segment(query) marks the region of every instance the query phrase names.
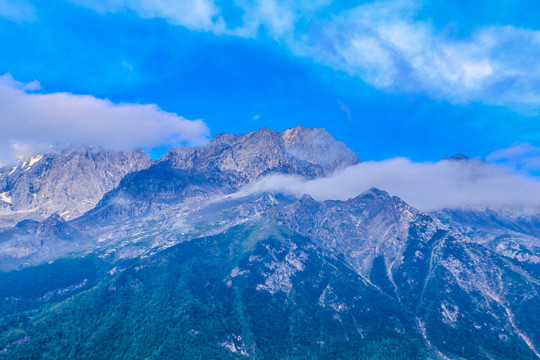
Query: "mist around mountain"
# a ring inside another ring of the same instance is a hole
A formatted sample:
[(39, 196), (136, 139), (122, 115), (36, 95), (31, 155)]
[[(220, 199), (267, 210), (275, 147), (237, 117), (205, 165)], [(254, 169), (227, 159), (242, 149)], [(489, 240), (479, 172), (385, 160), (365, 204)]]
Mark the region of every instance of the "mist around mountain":
[[(113, 152), (88, 149), (32, 157), (21, 164), (0, 171), (2, 198), (0, 247), (0, 358), (13, 359), (119, 358), (375, 359), (536, 359), (540, 357), (540, 212), (518, 210), (514, 207), (449, 207), (420, 210), (385, 189), (367, 188), (347, 197), (334, 196), (354, 191), (377, 175), (373, 166), (364, 167), (356, 154), (324, 130), (298, 127), (280, 133), (266, 128), (243, 135), (220, 134), (204, 146), (174, 148), (155, 162), (141, 152)], [(478, 169), (478, 161), (459, 155), (434, 165), (436, 169)], [(488, 168), (480, 174), (501, 174)]]

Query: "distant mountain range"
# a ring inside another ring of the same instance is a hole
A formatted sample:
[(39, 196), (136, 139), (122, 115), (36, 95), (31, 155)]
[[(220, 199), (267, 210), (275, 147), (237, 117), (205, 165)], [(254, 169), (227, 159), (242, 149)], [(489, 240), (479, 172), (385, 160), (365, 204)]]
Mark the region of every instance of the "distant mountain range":
[[(76, 149), (30, 157), (13, 167), (0, 169), (0, 358), (13, 359), (120, 358), (147, 359), (236, 359), (540, 359), (540, 214), (519, 214), (486, 209), (439, 209), (427, 215), (381, 189), (374, 188), (346, 201), (317, 201), (308, 195), (298, 198), (274, 192), (246, 193), (241, 189), (270, 174), (295, 175), (310, 179), (325, 177), (359, 162), (357, 155), (325, 130), (297, 127), (280, 133), (266, 128), (243, 135), (219, 134), (203, 147), (182, 147), (171, 150), (158, 160), (150, 160), (143, 151), (113, 152), (96, 149)], [(447, 161), (476, 161), (458, 154)]]

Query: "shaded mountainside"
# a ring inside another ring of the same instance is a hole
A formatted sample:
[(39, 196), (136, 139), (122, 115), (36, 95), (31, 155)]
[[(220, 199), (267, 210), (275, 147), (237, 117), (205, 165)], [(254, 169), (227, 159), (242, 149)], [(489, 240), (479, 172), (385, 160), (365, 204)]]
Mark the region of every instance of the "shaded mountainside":
[(118, 187), (106, 194), (96, 207), (74, 222), (87, 227), (92, 227), (102, 223), (108, 224), (131, 220), (158, 212), (168, 206), (182, 203), (207, 200), (211, 197), (222, 193), (219, 187), (210, 180), (200, 174), (170, 167), (162, 162), (142, 171), (127, 175), (120, 183)]

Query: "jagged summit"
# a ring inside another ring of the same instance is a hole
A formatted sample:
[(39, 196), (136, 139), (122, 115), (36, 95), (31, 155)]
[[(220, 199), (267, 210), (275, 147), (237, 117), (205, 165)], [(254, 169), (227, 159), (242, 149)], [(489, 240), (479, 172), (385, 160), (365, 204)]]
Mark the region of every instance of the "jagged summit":
[(335, 169), (344, 165), (352, 165), (359, 162), (357, 155), (342, 142), (336, 139), (323, 128), (308, 128), (299, 126), (294, 128), (288, 129), (280, 133), (285, 148), (288, 153), (296, 158), (331, 169)]
[(66, 219), (72, 219), (93, 208), (105, 193), (115, 188), (126, 174), (146, 168), (152, 163), (144, 151), (140, 149), (132, 152), (112, 151), (89, 147), (83, 148), (65, 149), (58, 153), (50, 153), (26, 157), (22, 158), (20, 163), (10, 168), (3, 168), (0, 172), (0, 200), (2, 204), (0, 212), (0, 227), (2, 222), (13, 225), (23, 219), (43, 219), (55, 213)]
[(249, 183), (261, 176), (272, 172), (292, 174), (296, 174), (310, 178), (329, 175), (337, 169), (358, 163), (358, 156), (342, 142), (336, 139), (324, 129), (313, 129), (302, 127), (296, 127), (280, 132), (265, 128), (240, 135), (225, 133), (217, 135), (206, 145), (198, 148), (182, 147), (170, 150), (162, 157), (161, 161), (168, 163), (177, 168), (204, 173), (219, 171), (235, 178), (232, 185), (237, 186)]
[(448, 158), (444, 158), (443, 160), (454, 161), (464, 161), (471, 160), (471, 158), (465, 155), (461, 154), (457, 154), (453, 156)]
[(358, 195), (356, 198), (363, 198), (370, 197), (379, 198), (390, 199), (392, 196), (386, 191), (379, 189), (375, 187), (371, 187), (371, 188), (364, 192)]
[(400, 264), (404, 253), (412, 224), (422, 224), (422, 236), (424, 240), (429, 239), (438, 228), (439, 224), (435, 221), (424, 219), (424, 215), (413, 207), (408, 205), (401, 199), (376, 188), (372, 188), (355, 197), (345, 200), (335, 200), (317, 201), (306, 195), (282, 211), (280, 220), (296, 232), (304, 236), (317, 240), (325, 248), (335, 253), (347, 253), (352, 266), (364, 274), (369, 274), (374, 257), (382, 255), (389, 262), (396, 266)]

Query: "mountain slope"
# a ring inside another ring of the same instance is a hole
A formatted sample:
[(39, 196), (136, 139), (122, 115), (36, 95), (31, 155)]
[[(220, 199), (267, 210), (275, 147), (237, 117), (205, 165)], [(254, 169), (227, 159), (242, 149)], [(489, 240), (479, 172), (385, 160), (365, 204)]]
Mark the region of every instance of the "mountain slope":
[[(525, 268), (512, 263), (485, 249), (459, 234), (451, 231), (437, 220), (411, 207), (398, 198), (377, 189), (373, 189), (349, 201), (327, 201), (320, 203), (307, 196), (283, 210), (280, 219), (291, 229), (310, 238), (319, 246), (336, 256), (341, 256), (357, 273), (366, 277), (384, 293), (398, 300), (405, 310), (416, 317), (428, 345), (446, 355), (483, 358), (510, 358), (511, 352), (520, 350), (522, 358), (535, 358), (540, 338), (534, 325), (527, 321), (527, 316), (537, 319), (535, 311), (540, 282), (538, 278), (530, 275)], [(478, 343), (463, 342), (472, 332)]]
[[(40, 221), (28, 220), (0, 231), (0, 294), (4, 302), (0, 307), (0, 358), (155, 358), (412, 359), (539, 359), (540, 337), (540, 277), (536, 268), (538, 219), (497, 212), (454, 209), (425, 214), (384, 191), (375, 188), (345, 201), (317, 201), (306, 194), (299, 199), (275, 193), (244, 193), (242, 187), (270, 173), (294, 174), (310, 178), (324, 176), (359, 160), (350, 150), (323, 130), (298, 127), (280, 133), (265, 129), (242, 135), (220, 134), (203, 147), (172, 149), (162, 160), (126, 174), (116, 187), (102, 195), (97, 205), (78, 218), (67, 220), (55, 214)], [(519, 250), (505, 245), (515, 243)]]
[(80, 150), (66, 150), (56, 154), (45, 154), (23, 159), (16, 167), (0, 169), (0, 225), (13, 225), (23, 219), (41, 220), (55, 213), (66, 219), (74, 219), (94, 207), (105, 193), (115, 188), (126, 174), (146, 168), (150, 165), (151, 161), (145, 153), (141, 150), (133, 152), (118, 152), (104, 151), (88, 148)]
[[(253, 212), (241, 226), (225, 227), (214, 236), (184, 240), (129, 265), (116, 264), (118, 275), (53, 307), (43, 307), (36, 315), (7, 317), (0, 334), (0, 346), (7, 347), (12, 358), (23, 358), (25, 354), (44, 353), (48, 357), (84, 357), (94, 354), (99, 357), (114, 357), (117, 352), (159, 358), (170, 352), (172, 357), (193, 356), (225, 357), (232, 353), (257, 358), (412, 358), (535, 359), (540, 336), (536, 313), (540, 281), (520, 266), (452, 232), (436, 220), (380, 190), (374, 189), (353, 199), (320, 203), (308, 197), (293, 202), (263, 195), (264, 207), (257, 198), (252, 204), (262, 212)], [(189, 216), (200, 218), (205, 211), (216, 214), (218, 202)], [(105, 345), (114, 332), (116, 350)], [(237, 200), (240, 204), (232, 218), (239, 216), (246, 201)], [(231, 214), (229, 209), (216, 218), (218, 224)], [(74, 329), (62, 337), (57, 334), (65, 328)], [(114, 257), (102, 257), (107, 261), (119, 261)]]
[[(125, 270), (114, 279), (57, 306), (44, 309), (29, 320), (12, 320), (1, 328), (1, 346), (12, 359), (28, 357), (47, 358), (86, 357), (113, 358), (121, 353), (123, 357), (148, 358), (234, 358), (238, 355), (253, 358), (296, 358), (308, 356), (312, 358), (378, 358), (382, 355), (389, 359), (424, 358), (421, 336), (414, 330), (414, 320), (400, 312), (397, 303), (379, 292), (338, 260), (326, 256), (306, 238), (275, 229), (263, 230), (265, 226), (259, 223), (249, 227), (235, 228), (224, 234), (180, 244)], [(114, 339), (114, 347), (109, 347), (110, 339)]]
[(540, 216), (537, 214), (523, 213), (519, 210), (515, 213), (508, 211), (485, 209), (481, 210), (473, 209), (444, 209), (433, 212), (433, 216), (439, 219), (457, 232), (464, 234), (473, 241), (497, 253), (520, 263), (538, 276), (540, 276)]

